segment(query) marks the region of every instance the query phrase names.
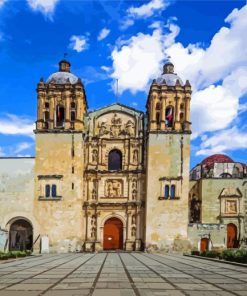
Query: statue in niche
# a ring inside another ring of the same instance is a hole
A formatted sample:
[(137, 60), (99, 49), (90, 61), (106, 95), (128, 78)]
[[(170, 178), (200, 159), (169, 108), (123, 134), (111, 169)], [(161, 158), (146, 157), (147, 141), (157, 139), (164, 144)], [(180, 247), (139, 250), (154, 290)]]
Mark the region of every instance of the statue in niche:
[(94, 214), (91, 219), (91, 226), (95, 226), (96, 224), (96, 218)]
[(131, 234), (134, 238), (136, 235), (136, 231), (135, 227), (132, 227), (131, 232)]
[(134, 123), (130, 120), (126, 123), (125, 127), (125, 131), (127, 135), (132, 136), (135, 134), (134, 125)]
[(91, 232), (91, 238), (94, 239), (95, 239), (96, 235), (96, 231), (95, 227), (92, 227)]
[(132, 200), (136, 200), (137, 196), (137, 192), (138, 191), (134, 190), (132, 192)]
[(95, 148), (92, 152), (92, 162), (95, 163), (98, 161), (98, 152)]
[(138, 181), (134, 180), (132, 182), (132, 187), (133, 189), (137, 188), (137, 182)]
[(121, 131), (122, 122), (121, 118), (118, 118), (117, 114), (114, 114), (113, 119), (112, 117), (111, 123), (112, 123), (110, 128), (111, 136), (114, 137), (118, 137), (120, 135)]
[(138, 163), (138, 150), (134, 150), (133, 155), (133, 161), (134, 163)]
[(106, 181), (105, 190), (105, 196), (110, 197), (121, 197), (122, 195), (122, 181), (120, 180), (108, 180)]
[(197, 196), (194, 193), (190, 204), (190, 223), (196, 223), (200, 222), (201, 205), (201, 203)]
[(92, 199), (96, 199), (97, 195), (97, 181), (95, 180), (93, 180), (93, 188), (91, 193)]
[(107, 129), (106, 122), (101, 122), (101, 124), (99, 124), (99, 133), (101, 136), (107, 134), (108, 133)]
[(134, 214), (132, 217), (132, 224), (136, 224), (136, 216)]
[(237, 201), (229, 201), (229, 199), (226, 203), (226, 212), (232, 214), (230, 213), (235, 214), (237, 213)]

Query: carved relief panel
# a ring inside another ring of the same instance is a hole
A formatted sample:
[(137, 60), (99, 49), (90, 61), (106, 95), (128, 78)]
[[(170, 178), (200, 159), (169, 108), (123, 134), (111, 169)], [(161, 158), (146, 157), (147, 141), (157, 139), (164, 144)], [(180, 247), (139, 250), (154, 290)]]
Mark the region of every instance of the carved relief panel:
[(114, 198), (123, 197), (123, 180), (119, 179), (107, 179), (105, 182), (105, 197)]
[(134, 136), (135, 134), (135, 119), (127, 115), (115, 112), (113, 113), (109, 113), (102, 116), (97, 119), (95, 129), (96, 134), (100, 136), (102, 136), (110, 138), (114, 138), (130, 136)]

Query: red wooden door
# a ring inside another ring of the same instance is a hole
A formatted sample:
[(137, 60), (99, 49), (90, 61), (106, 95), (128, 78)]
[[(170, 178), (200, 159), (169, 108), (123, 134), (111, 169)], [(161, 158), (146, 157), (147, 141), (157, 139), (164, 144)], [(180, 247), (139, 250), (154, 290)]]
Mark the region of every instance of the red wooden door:
[(227, 225), (227, 248), (234, 248), (236, 243), (237, 237), (237, 229), (236, 225), (235, 225), (231, 223)]
[(209, 239), (207, 238), (202, 238), (201, 240), (200, 251), (203, 252), (207, 250), (208, 250), (209, 244)]
[(123, 225), (121, 221), (119, 219), (115, 218), (111, 218), (107, 220), (104, 225), (104, 245), (103, 243), (104, 250), (111, 250), (122, 249), (123, 247)]

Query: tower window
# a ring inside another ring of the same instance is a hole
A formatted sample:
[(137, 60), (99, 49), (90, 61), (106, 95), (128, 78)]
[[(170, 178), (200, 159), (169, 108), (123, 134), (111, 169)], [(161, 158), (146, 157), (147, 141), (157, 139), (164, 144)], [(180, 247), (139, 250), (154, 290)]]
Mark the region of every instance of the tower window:
[(160, 104), (159, 101), (156, 105), (156, 110), (160, 110)]
[(72, 166), (72, 174), (74, 174), (74, 166)]
[(110, 152), (108, 156), (108, 170), (122, 170), (122, 155), (121, 151), (120, 151), (116, 149), (115, 149), (111, 151)]
[(156, 112), (156, 123), (159, 124), (160, 122), (160, 112)]
[(72, 183), (72, 190), (74, 190), (74, 183)]
[(75, 109), (76, 107), (76, 106), (75, 102), (71, 102), (71, 109)]
[(166, 121), (166, 125), (167, 127), (171, 127), (173, 126), (174, 114), (174, 110), (172, 106), (168, 106), (166, 109), (165, 116)]
[(165, 185), (165, 197), (164, 195), (165, 199), (167, 199), (169, 198), (169, 185)]
[(52, 190), (51, 194), (52, 192), (52, 197), (56, 197), (57, 195), (57, 189), (55, 184), (53, 184), (52, 186)]
[(45, 102), (45, 108), (48, 109), (49, 109), (49, 103), (47, 102)]
[(184, 104), (182, 102), (180, 105), (180, 109), (184, 109)]
[(75, 111), (71, 111), (71, 121), (74, 122), (75, 120)]
[(176, 190), (175, 185), (171, 185), (171, 191), (170, 198), (173, 199), (175, 198), (175, 188)]
[(50, 197), (50, 185), (47, 184), (45, 187), (45, 197), (48, 198)]
[(183, 121), (184, 119), (184, 113), (182, 111), (180, 114), (180, 121)]
[(64, 107), (59, 105), (58, 105), (56, 109), (56, 126), (59, 127), (63, 127), (64, 125), (64, 116), (65, 112), (64, 111)]
[(45, 122), (49, 121), (49, 116), (50, 118), (49, 113), (49, 111), (45, 111), (44, 114), (44, 120)]

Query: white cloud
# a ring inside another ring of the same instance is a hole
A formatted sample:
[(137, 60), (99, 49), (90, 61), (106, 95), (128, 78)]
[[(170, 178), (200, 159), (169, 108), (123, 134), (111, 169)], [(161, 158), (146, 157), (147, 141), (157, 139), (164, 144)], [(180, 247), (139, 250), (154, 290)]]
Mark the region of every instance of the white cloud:
[(35, 128), (34, 122), (29, 119), (11, 114), (7, 114), (4, 118), (0, 118), (0, 134), (9, 135), (18, 135), (27, 136), (33, 138), (34, 136), (33, 131)]
[(109, 35), (110, 31), (109, 29), (105, 28), (103, 28), (100, 32), (97, 38), (99, 41), (103, 40), (104, 39)]
[(204, 139), (200, 147), (200, 150), (196, 152), (196, 155), (208, 155), (218, 153), (223, 153), (227, 151), (230, 151), (238, 149), (246, 149), (247, 145), (247, 133), (239, 130), (237, 127), (232, 127), (232, 128), (222, 131), (216, 133), (211, 137)]
[(33, 145), (33, 143), (27, 142), (22, 142), (18, 144), (17, 145), (14, 152), (15, 154), (19, 154), (19, 153), (32, 147)]
[[(112, 78), (119, 79), (120, 91), (129, 90), (133, 92), (143, 91), (148, 89), (152, 79), (156, 78), (164, 60), (169, 55), (175, 66), (175, 70), (183, 80), (189, 79), (193, 90), (191, 105), (191, 112), (193, 135), (194, 138), (209, 132), (215, 132), (229, 127), (237, 118), (239, 113), (245, 111), (245, 105), (241, 105), (241, 99), (247, 92), (247, 5), (239, 9), (234, 9), (226, 19), (227, 25), (221, 28), (213, 37), (209, 46), (206, 49), (201, 43), (191, 44), (185, 47), (182, 43), (175, 41), (176, 37), (179, 33), (179, 27), (173, 24), (173, 19), (168, 24), (169, 33), (165, 33), (159, 22), (155, 22), (149, 27), (154, 29), (152, 34), (144, 34), (140, 33), (132, 37), (123, 44), (118, 42), (118, 46), (112, 51), (113, 69)], [(149, 53), (150, 44), (155, 55), (154, 59)]]
[(146, 18), (153, 16), (156, 12), (160, 12), (167, 8), (170, 4), (170, 1), (166, 0), (151, 0), (151, 1), (138, 7), (136, 7), (132, 6), (127, 9), (127, 13), (126, 17), (124, 17), (121, 23), (121, 29), (125, 29), (133, 25), (135, 19)]
[(101, 66), (101, 69), (106, 72), (110, 72), (111, 70), (111, 68), (106, 66)]
[(27, 0), (27, 2), (31, 9), (35, 11), (39, 11), (45, 15), (45, 16), (49, 16), (51, 18), (52, 15), (54, 11), (57, 4), (60, 0)]
[(127, 12), (130, 15), (128, 16), (138, 17), (136, 18), (148, 17), (152, 16), (157, 10), (162, 10), (168, 6), (169, 4), (169, 2), (164, 0), (151, 0), (150, 2), (139, 7), (133, 7), (133, 6), (128, 9)]
[(113, 68), (112, 78), (118, 79), (119, 87), (119, 92), (121, 93), (125, 90), (129, 90), (133, 93), (140, 91), (146, 90), (151, 78), (157, 77), (160, 71), (160, 67), (165, 55), (165, 48), (173, 42), (179, 31), (179, 28), (173, 24), (169, 24), (170, 33), (166, 35), (163, 34), (160, 28), (154, 29), (152, 34), (147, 34), (139, 33), (128, 40), (125, 41), (121, 40), (112, 52)]
[(7, 2), (7, 0), (0, 0), (0, 8), (5, 4), (3, 3)]
[(72, 37), (71, 35), (69, 47), (78, 52), (81, 52), (87, 49), (88, 48), (88, 44), (87, 42), (88, 38), (86, 36), (80, 35), (73, 35)]

